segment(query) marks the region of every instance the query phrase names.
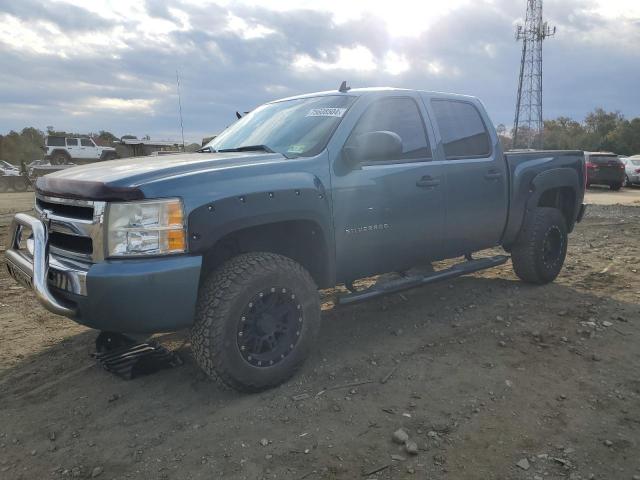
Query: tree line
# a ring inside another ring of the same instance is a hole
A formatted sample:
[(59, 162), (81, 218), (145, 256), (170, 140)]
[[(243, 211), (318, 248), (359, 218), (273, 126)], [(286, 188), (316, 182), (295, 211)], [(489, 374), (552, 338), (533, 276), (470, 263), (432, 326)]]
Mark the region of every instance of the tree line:
[[(627, 119), (619, 112), (608, 112), (601, 108), (597, 108), (588, 114), (582, 122), (562, 116), (552, 120), (544, 120), (543, 144), (545, 149), (596, 151), (608, 151), (620, 155), (629, 155), (640, 154), (640, 118)], [(507, 135), (504, 125), (497, 126), (499, 136), (506, 150), (514, 147), (511, 135)], [(524, 131), (521, 138), (527, 138), (528, 132)], [(522, 148), (520, 144), (515, 147)]]
[[(628, 120), (619, 112), (608, 112), (601, 108), (596, 108), (593, 112), (589, 113), (581, 123), (566, 116), (544, 121), (543, 145), (545, 149), (559, 149), (593, 151), (610, 151), (620, 155), (629, 155), (640, 154), (640, 117)], [(11, 131), (5, 135), (0, 135), (0, 159), (19, 165), (23, 162), (28, 163), (34, 160), (43, 158), (44, 135), (81, 136), (91, 136), (99, 145), (110, 146), (119, 139), (111, 132), (102, 130), (96, 134), (82, 135), (75, 133), (57, 131), (52, 127), (47, 127), (46, 133), (30, 126), (18, 131)], [(501, 142), (506, 150), (513, 148), (512, 139), (504, 125), (498, 125), (497, 129)], [(196, 149), (200, 145), (194, 144), (188, 146), (187, 151)], [(120, 138), (137, 138), (132, 135), (126, 135)]]

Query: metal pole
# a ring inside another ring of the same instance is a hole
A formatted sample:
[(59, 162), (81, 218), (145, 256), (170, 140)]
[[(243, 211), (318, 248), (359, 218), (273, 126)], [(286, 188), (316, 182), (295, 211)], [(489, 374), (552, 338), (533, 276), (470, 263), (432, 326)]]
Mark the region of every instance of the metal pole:
[(181, 130), (182, 142), (183, 152), (185, 152), (185, 144), (184, 133), (183, 122), (182, 111), (181, 100), (180, 83), (178, 70), (176, 70), (176, 74), (177, 90), (179, 105), (179, 113)]

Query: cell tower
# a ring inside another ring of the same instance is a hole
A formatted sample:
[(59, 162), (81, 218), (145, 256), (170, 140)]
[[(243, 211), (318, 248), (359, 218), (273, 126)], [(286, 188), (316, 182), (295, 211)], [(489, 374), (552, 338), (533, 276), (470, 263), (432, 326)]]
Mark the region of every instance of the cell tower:
[(543, 122), (542, 109), (543, 101), (542, 63), (543, 59), (542, 52), (543, 41), (548, 37), (555, 35), (556, 27), (550, 27), (543, 19), (543, 0), (526, 0), (527, 4), (525, 26), (518, 25), (516, 31), (516, 40), (523, 42), (514, 127), (513, 148), (519, 148), (523, 146), (527, 148), (543, 148)]

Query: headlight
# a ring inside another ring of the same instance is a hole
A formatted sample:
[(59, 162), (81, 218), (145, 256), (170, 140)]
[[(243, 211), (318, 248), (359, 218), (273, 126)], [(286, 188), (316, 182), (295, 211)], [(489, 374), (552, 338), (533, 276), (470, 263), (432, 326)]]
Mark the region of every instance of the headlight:
[(107, 240), (108, 257), (125, 256), (162, 255), (166, 254), (183, 253), (186, 247), (183, 207), (180, 199), (165, 199), (136, 202), (109, 203), (107, 214), (108, 231)]

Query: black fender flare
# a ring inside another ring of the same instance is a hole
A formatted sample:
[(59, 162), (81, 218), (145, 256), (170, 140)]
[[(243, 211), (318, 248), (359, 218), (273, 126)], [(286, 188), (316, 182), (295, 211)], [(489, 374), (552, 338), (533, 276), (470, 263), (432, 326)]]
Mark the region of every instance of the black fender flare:
[(571, 188), (574, 193), (574, 211), (572, 214), (572, 220), (567, 226), (569, 232), (573, 230), (578, 215), (580, 210), (581, 199), (580, 194), (582, 190), (580, 179), (577, 171), (572, 168), (554, 168), (540, 173), (533, 178), (530, 183), (529, 194), (525, 204), (524, 214), (521, 219), (516, 228), (510, 228), (505, 237), (503, 244), (506, 247), (510, 247), (516, 240), (526, 222), (527, 216), (531, 214), (532, 210), (536, 208), (543, 194), (549, 190), (559, 188)]
[(327, 274), (332, 280), (335, 276), (335, 247), (333, 239), (333, 225), (330, 204), (321, 185), (316, 184), (305, 187), (263, 191), (225, 197), (199, 207), (190, 212), (187, 220), (189, 253), (206, 254), (223, 238), (232, 233), (249, 228), (290, 221), (306, 221), (312, 223), (318, 230), (326, 247)]
[(578, 201), (578, 192), (580, 192), (580, 183), (577, 172), (571, 168), (559, 168), (545, 171), (537, 175), (531, 182), (533, 189), (532, 194), (527, 202), (527, 210), (529, 210), (537, 205), (538, 201), (545, 191), (556, 188), (568, 187), (573, 189)]

